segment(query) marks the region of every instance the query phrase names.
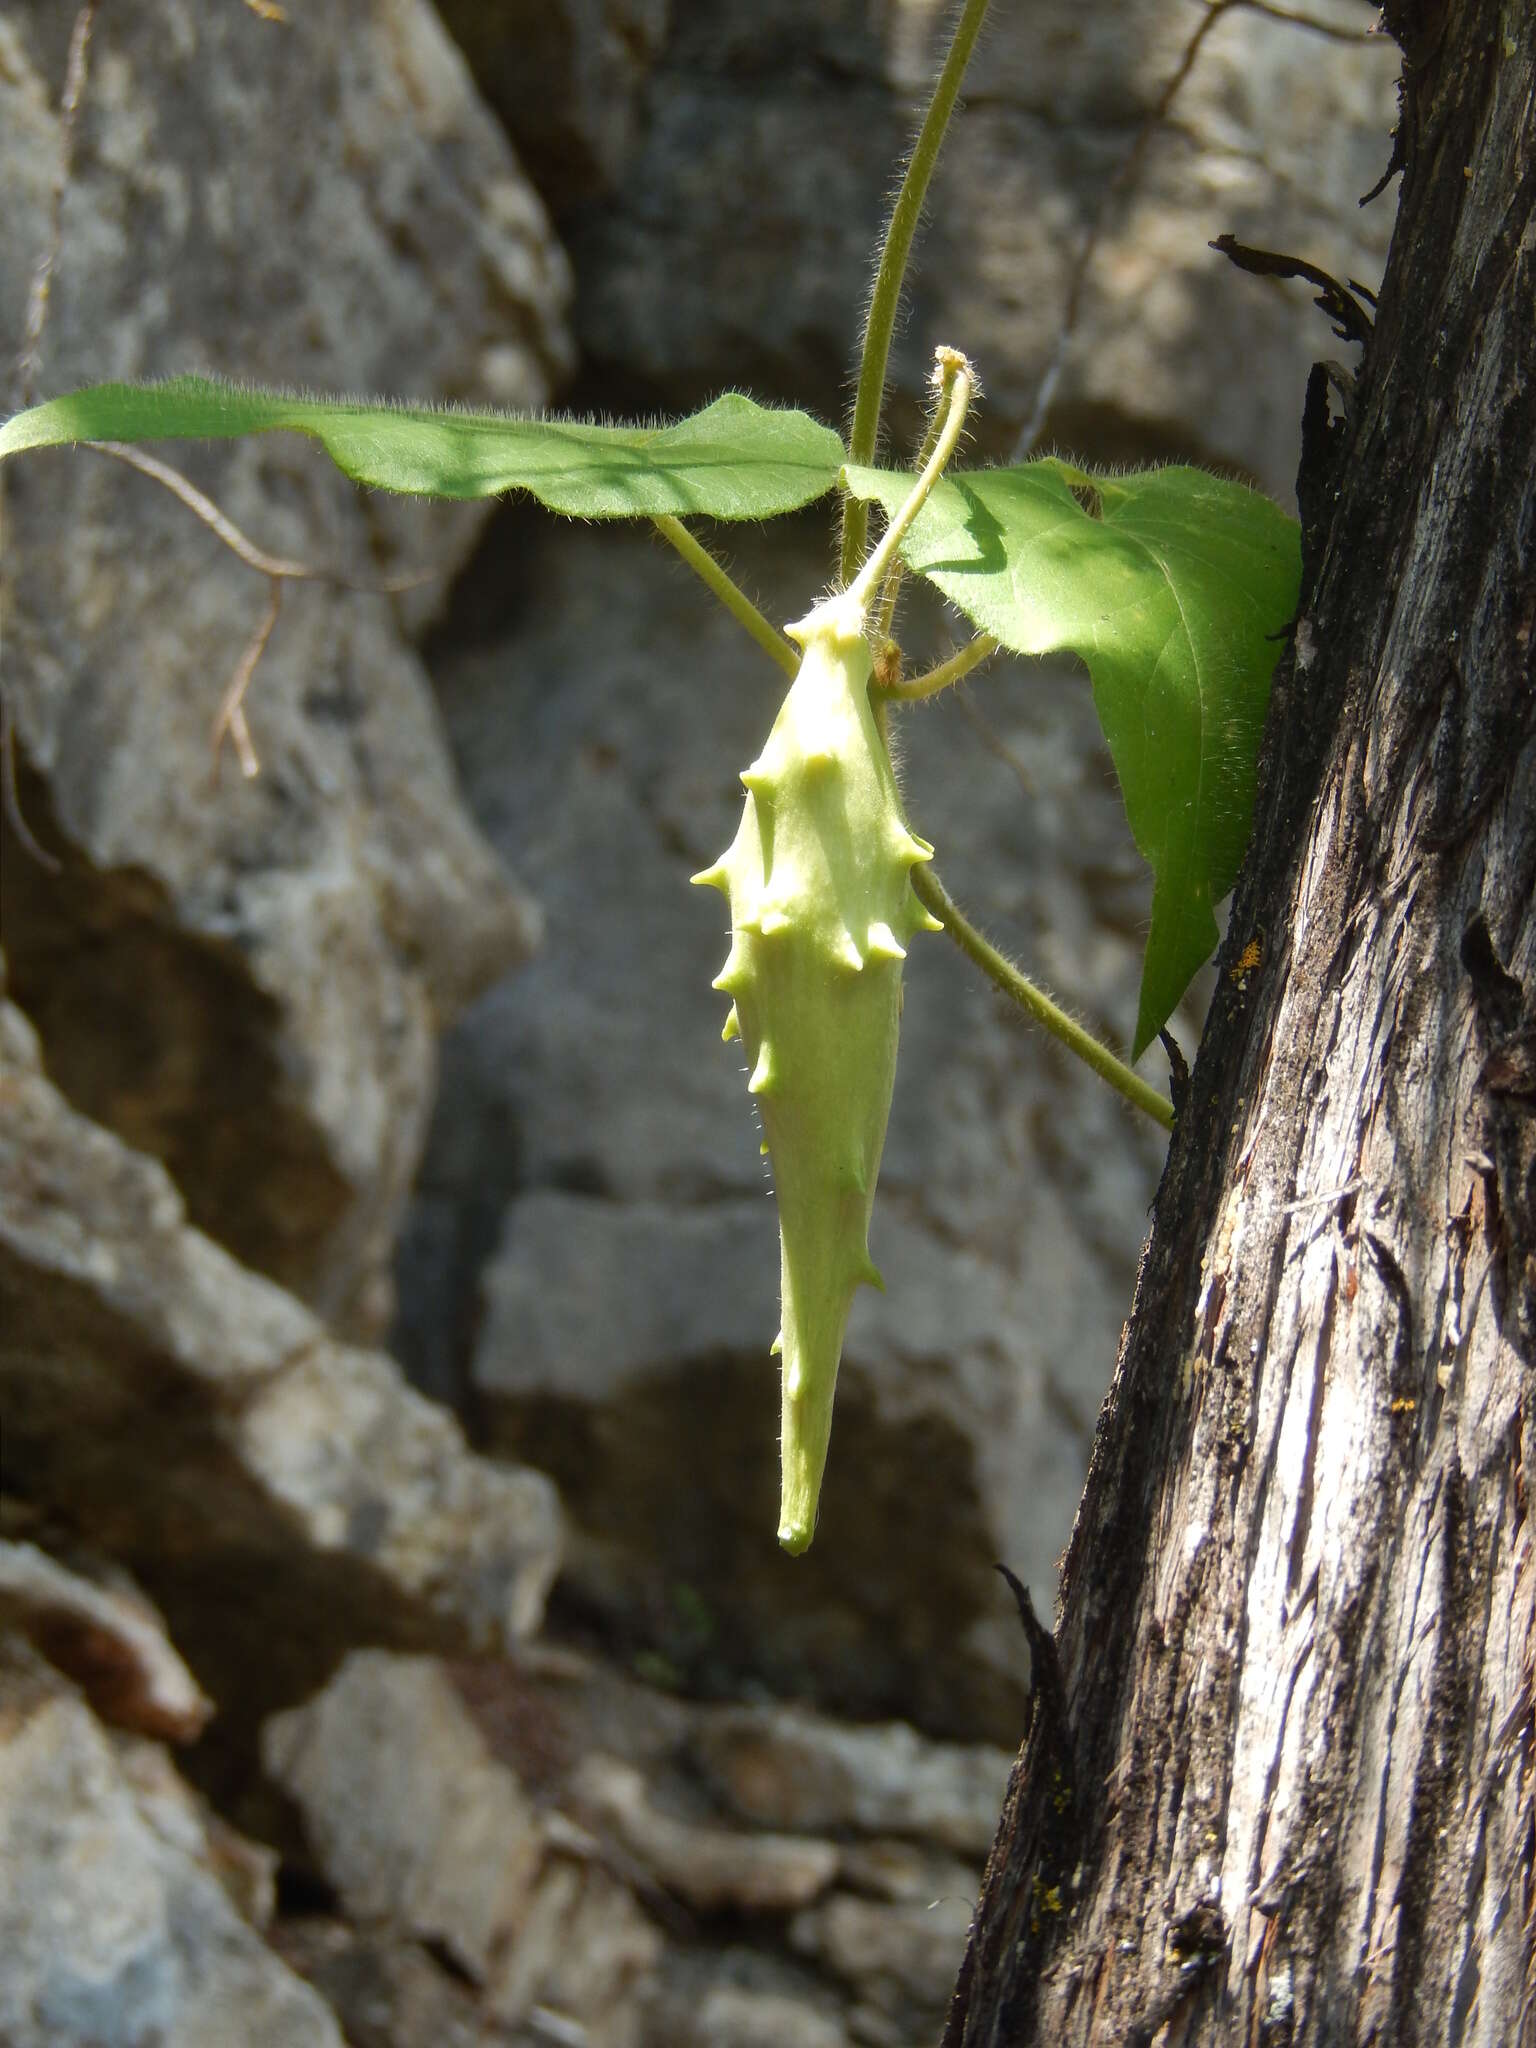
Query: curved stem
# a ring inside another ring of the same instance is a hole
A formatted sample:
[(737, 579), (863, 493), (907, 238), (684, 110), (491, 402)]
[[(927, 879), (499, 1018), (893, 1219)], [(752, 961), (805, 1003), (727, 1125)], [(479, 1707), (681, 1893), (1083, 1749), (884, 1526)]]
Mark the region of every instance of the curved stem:
[(701, 545), (680, 521), (671, 515), (655, 515), (653, 522), (656, 529), (759, 645), (760, 645), (792, 680), (800, 665), (801, 654), (771, 623), (736, 584), (721, 564)]
[[(988, 0), (966, 0), (896, 199), (886, 233), (866, 320), (849, 450), (851, 461), (866, 465), (874, 459), (891, 340), (908, 259), (933, 170), (958, 97), (962, 79), (987, 11)], [(856, 572), (868, 538), (868, 511), (865, 502), (846, 496), (843, 508), (840, 581), (846, 586)]]
[(874, 630), (877, 643), (891, 639), (894, 631), (895, 615), (901, 587), (903, 566), (899, 557), (889, 565), (878, 603), (875, 608)]
[(934, 696), (957, 683), (999, 650), (1000, 643), (993, 635), (983, 633), (976, 636), (953, 656), (923, 674), (901, 680), (886, 687), (882, 693), (888, 701), (915, 702)]
[(968, 958), (988, 976), (998, 988), (1128, 1100), (1168, 1130), (1174, 1125), (1173, 1106), (1008, 961), (964, 916), (930, 868), (920, 864), (911, 870), (912, 885), (918, 896)]
[(934, 380), (940, 390), (938, 426), (929, 458), (901, 507), (890, 521), (875, 549), (870, 553), (848, 591), (849, 596), (866, 607), (878, 583), (897, 556), (897, 550), (952, 455), (960, 437), (974, 386), (974, 374), (968, 361), (959, 351), (942, 347), (937, 350)]
[[(880, 598), (876, 609), (875, 630), (878, 640), (890, 638), (894, 630), (894, 621), (903, 575), (903, 565), (898, 556), (889, 565)], [(924, 438), (913, 463), (913, 475), (920, 475), (930, 460), (942, 423), (948, 394), (941, 387), (926, 426)]]

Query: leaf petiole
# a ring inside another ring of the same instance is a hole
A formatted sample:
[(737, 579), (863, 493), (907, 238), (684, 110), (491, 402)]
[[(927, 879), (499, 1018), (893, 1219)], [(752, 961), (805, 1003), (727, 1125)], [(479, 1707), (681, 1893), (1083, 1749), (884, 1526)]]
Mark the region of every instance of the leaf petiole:
[(914, 891), (962, 951), (1005, 994), (1070, 1051), (1134, 1105), (1167, 1129), (1173, 1128), (1174, 1112), (1171, 1104), (1023, 974), (968, 921), (928, 865), (914, 866), (911, 876)]
[(796, 676), (802, 655), (762, 614), (719, 563), (675, 516), (659, 513), (653, 521), (657, 533), (667, 541), (737, 621), (792, 680)]
[(983, 633), (977, 635), (954, 655), (923, 674), (899, 680), (884, 687), (882, 694), (887, 701), (916, 702), (930, 698), (955, 685), (999, 651), (1000, 643), (992, 634)]
[[(849, 590), (850, 597), (866, 608), (882, 578), (896, 569), (899, 546), (952, 455), (960, 437), (974, 386), (974, 374), (968, 361), (959, 351), (943, 347), (936, 351), (934, 381), (939, 393), (926, 463)], [(653, 526), (737, 621), (792, 680), (798, 671), (801, 654), (763, 615), (720, 564), (676, 516), (653, 514)]]

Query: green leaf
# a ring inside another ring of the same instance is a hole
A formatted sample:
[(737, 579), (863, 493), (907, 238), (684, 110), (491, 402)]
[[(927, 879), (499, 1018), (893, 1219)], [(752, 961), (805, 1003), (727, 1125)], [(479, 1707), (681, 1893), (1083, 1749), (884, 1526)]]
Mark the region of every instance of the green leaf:
[[(1250, 834), (1257, 754), (1280, 637), (1296, 609), (1300, 572), (1299, 527), (1268, 499), (1238, 484), (1184, 466), (1099, 478), (1053, 459), (951, 477), (938, 484), (907, 537), (902, 556), (980, 627), (1017, 652), (1036, 656), (1069, 651), (1085, 661), (1137, 846), (1154, 870), (1154, 895), (1132, 1054), (1141, 1055), (1218, 941), (1213, 905), (1231, 889)], [(909, 475), (849, 466), (848, 489), (894, 512), (911, 489)]]
[(0, 428), (0, 458), (33, 448), (81, 442), (224, 438), (288, 428), (315, 437), (347, 476), (374, 488), (440, 498), (473, 499), (525, 488), (553, 511), (588, 518), (699, 515), (725, 520), (760, 518), (796, 509), (833, 489), (845, 454), (837, 434), (802, 412), (764, 409), (740, 394), (726, 394), (689, 419), (660, 427), (616, 426), (453, 409), (418, 408), (256, 389), (197, 377), (183, 377), (157, 383), (97, 385), (17, 414)]

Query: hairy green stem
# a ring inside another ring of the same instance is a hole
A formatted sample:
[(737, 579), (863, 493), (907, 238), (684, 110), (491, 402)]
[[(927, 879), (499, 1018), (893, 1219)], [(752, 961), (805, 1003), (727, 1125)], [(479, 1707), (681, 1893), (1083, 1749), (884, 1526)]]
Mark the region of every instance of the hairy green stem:
[(847, 592), (851, 598), (867, 606), (878, 583), (897, 556), (897, 550), (953, 454), (963, 428), (974, 385), (974, 374), (968, 360), (958, 351), (942, 347), (936, 351), (934, 381), (940, 392), (937, 430), (930, 455), (904, 503), (890, 521), (877, 546), (869, 555)]
[(940, 921), (957, 946), (1004, 993), (1111, 1086), (1166, 1129), (1173, 1127), (1174, 1113), (1171, 1104), (1028, 979), (967, 920), (929, 866), (913, 867), (911, 883), (920, 900)]
[(874, 625), (874, 637), (876, 645), (893, 637), (895, 614), (901, 587), (903, 566), (899, 557), (889, 565), (879, 600), (875, 608)]
[(670, 515), (654, 515), (655, 528), (735, 618), (792, 680), (798, 671), (802, 655), (755, 606), (714, 557), (694, 537), (678, 519)]
[[(875, 617), (875, 637), (877, 642), (890, 638), (894, 630), (894, 621), (903, 575), (903, 565), (898, 555), (889, 565)], [(924, 438), (913, 463), (914, 475), (921, 474), (928, 464), (943, 422), (948, 395), (941, 385), (927, 423)]]
[[(886, 233), (867, 315), (849, 446), (850, 460), (861, 465), (874, 461), (889, 352), (908, 260), (934, 166), (959, 94), (962, 79), (987, 12), (988, 0), (966, 0), (895, 202)], [(841, 581), (846, 586), (856, 573), (867, 542), (869, 513), (865, 503), (850, 496), (844, 498), (841, 546)]]
[(925, 673), (887, 685), (882, 692), (887, 701), (916, 702), (935, 696), (957, 683), (997, 652), (1000, 644), (994, 636), (984, 633), (976, 636), (953, 656)]

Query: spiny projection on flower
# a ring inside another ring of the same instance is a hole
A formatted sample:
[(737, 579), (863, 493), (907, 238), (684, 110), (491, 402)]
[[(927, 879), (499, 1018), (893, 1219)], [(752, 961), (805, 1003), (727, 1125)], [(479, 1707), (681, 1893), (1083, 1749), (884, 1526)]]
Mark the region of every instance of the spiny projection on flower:
[(849, 1310), (859, 1284), (882, 1284), (868, 1252), (867, 1235), (894, 1083), (905, 945), (917, 929), (940, 929), (911, 889), (911, 868), (933, 854), (906, 826), (889, 754), (872, 713), (864, 598), (852, 590), (828, 598), (788, 632), (805, 653), (761, 755), (740, 777), (747, 791), (740, 828), (723, 858), (693, 879), (726, 892), (733, 910), (731, 951), (714, 986), (732, 999), (723, 1036), (741, 1038), (749, 1068), (749, 1088), (762, 1118), (779, 1209), (781, 1255), (782, 1473), (779, 1541), (793, 1553), (809, 1547), (829, 1442), (834, 1391)]

